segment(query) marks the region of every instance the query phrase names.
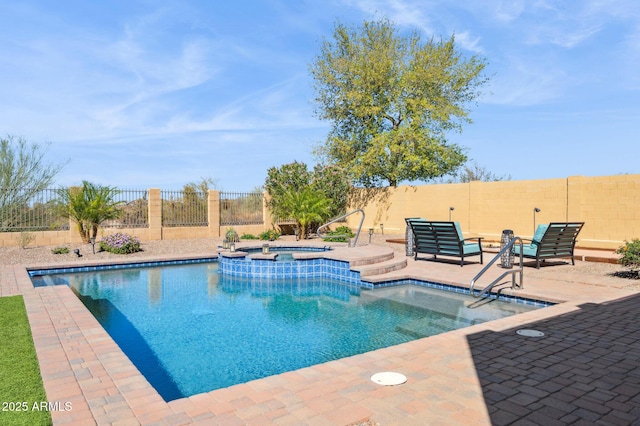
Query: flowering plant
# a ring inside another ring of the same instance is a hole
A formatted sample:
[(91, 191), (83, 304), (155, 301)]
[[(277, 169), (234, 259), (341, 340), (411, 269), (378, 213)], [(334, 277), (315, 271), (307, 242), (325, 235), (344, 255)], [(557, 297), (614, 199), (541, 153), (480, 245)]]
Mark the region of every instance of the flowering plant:
[(124, 233), (117, 233), (104, 237), (99, 243), (100, 250), (118, 254), (127, 254), (137, 252), (141, 250), (140, 246), (140, 242), (138, 238)]
[(633, 239), (631, 242), (625, 241), (625, 245), (618, 248), (616, 253), (622, 255), (618, 260), (619, 263), (626, 267), (629, 267), (633, 272), (637, 272), (640, 268), (640, 239)]

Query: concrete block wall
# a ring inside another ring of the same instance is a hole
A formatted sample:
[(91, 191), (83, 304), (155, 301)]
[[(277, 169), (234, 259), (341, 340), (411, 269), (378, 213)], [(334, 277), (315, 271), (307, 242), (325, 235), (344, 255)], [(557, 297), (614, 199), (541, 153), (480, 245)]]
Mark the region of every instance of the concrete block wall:
[[(381, 233), (380, 226), (382, 222), (386, 233), (404, 234), (406, 217), (423, 217), (432, 220), (449, 220), (449, 207), (454, 207), (450, 220), (459, 221), (465, 234), (483, 236), (488, 241), (499, 241), (503, 229), (512, 229), (519, 237), (530, 238), (533, 234), (535, 225), (552, 222), (583, 221), (585, 225), (579, 237), (578, 246), (583, 248), (614, 249), (634, 238), (640, 238), (640, 174), (593, 177), (575, 176), (565, 178), (535, 180), (484, 182), (477, 181), (461, 184), (439, 184), (377, 189), (355, 189), (349, 209), (364, 208), (366, 215), (363, 228), (374, 228), (374, 232)], [(349, 226), (356, 228), (359, 217), (351, 216), (348, 220)], [(534, 214), (534, 208), (539, 208), (540, 212)]]
[(604, 177), (577, 177), (569, 179), (569, 218), (585, 217), (589, 219), (584, 229), (583, 243), (593, 246), (597, 246), (605, 244), (612, 246), (620, 246), (624, 241), (640, 237), (640, 175), (617, 175)]

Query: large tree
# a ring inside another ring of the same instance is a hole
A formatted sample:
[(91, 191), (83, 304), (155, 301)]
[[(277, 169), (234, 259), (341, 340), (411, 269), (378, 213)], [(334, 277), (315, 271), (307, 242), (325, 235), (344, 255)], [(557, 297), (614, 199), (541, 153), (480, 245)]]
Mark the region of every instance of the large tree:
[(464, 57), (456, 48), (454, 36), (444, 40), (431, 39), (423, 43), (417, 31), (405, 37), (398, 34), (394, 26), (387, 20), (364, 22), (361, 27), (349, 28), (340, 23), (336, 24), (332, 40), (325, 40), (318, 55), (310, 67), (316, 93), (316, 116), (333, 123), (326, 142), (317, 150), (325, 159), (348, 170), (355, 183), (368, 187), (387, 183), (392, 187), (405, 180), (426, 180), (451, 173), (467, 160), (462, 148), (446, 139), (448, 131), (462, 131), (462, 125), (470, 122), (468, 105), (480, 94), (480, 88), (488, 80), (483, 75), (485, 60), (477, 56)]
[(22, 213), (34, 196), (51, 185), (54, 178), (64, 165), (45, 162), (46, 148), (36, 143), (28, 143), (25, 139), (8, 136), (0, 139), (0, 229), (9, 229), (20, 224)]

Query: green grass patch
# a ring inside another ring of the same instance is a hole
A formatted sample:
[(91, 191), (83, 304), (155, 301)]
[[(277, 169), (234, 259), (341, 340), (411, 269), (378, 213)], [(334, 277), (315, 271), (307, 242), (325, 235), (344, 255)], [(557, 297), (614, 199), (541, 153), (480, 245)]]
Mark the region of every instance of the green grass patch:
[(22, 295), (21, 296), (0, 297), (0, 425), (51, 425), (50, 412), (37, 409), (42, 403), (47, 401), (43, 385), (30, 327)]

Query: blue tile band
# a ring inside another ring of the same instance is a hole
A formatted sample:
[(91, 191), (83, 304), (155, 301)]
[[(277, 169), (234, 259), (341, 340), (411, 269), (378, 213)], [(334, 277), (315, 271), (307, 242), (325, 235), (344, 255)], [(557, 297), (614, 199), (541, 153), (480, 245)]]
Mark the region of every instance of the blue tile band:
[(276, 262), (270, 260), (243, 258), (230, 258), (221, 256), (218, 258), (219, 268), (219, 273), (231, 276), (247, 278), (251, 277), (260, 278), (270, 278), (281, 279), (294, 277), (301, 278), (306, 278), (319, 277), (338, 280), (343, 282), (352, 283), (360, 283), (360, 273), (349, 269), (349, 262), (322, 258), (306, 259), (299, 259), (294, 261)]
[[(349, 269), (349, 262), (322, 258), (305, 259), (283, 262), (276, 262), (269, 260), (242, 258), (228, 258), (220, 256), (213, 258), (205, 258), (132, 263), (108, 265), (82, 266), (75, 267), (28, 270), (30, 278), (49, 275), (122, 269), (218, 262), (219, 266), (218, 272), (229, 276), (245, 278), (283, 279), (292, 278), (302, 279), (309, 278), (319, 278), (332, 279), (353, 285), (354, 284), (366, 289), (371, 289), (409, 284), (458, 293), (471, 295), (469, 289), (452, 285), (438, 283), (415, 279), (405, 279), (393, 280), (376, 283), (364, 282), (360, 280), (360, 273)], [(491, 293), (490, 297), (498, 300), (538, 307), (547, 307), (557, 304), (552, 302), (538, 300), (509, 295)]]
[(190, 259), (176, 260), (161, 261), (145, 262), (140, 262), (121, 264), (83, 266), (60, 268), (26, 270), (31, 277), (46, 275), (65, 274), (70, 273), (89, 272), (110, 270), (140, 268), (161, 266), (182, 265), (200, 263), (209, 263), (217, 261), (217, 257), (211, 257), (207, 258)]

